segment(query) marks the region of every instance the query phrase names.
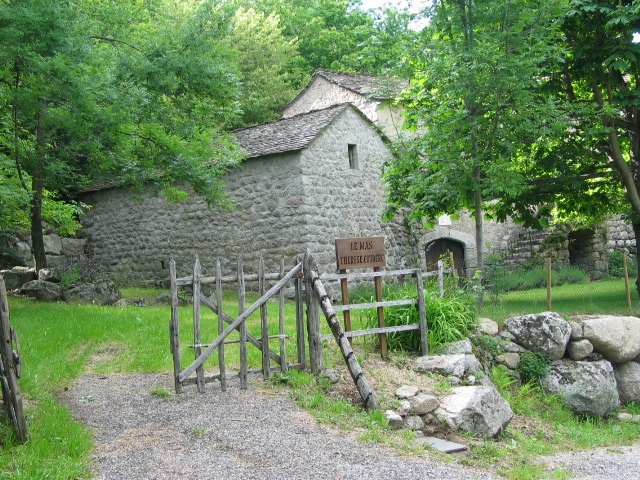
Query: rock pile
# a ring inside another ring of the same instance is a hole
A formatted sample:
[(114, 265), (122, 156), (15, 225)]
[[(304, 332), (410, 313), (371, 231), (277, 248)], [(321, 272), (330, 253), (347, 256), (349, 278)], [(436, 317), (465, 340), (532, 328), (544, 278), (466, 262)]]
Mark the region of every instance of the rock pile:
[(443, 375), (454, 387), (450, 393), (442, 397), (436, 397), (406, 384), (395, 392), (401, 407), (385, 413), (392, 426), (430, 433), (431, 426), (444, 423), (454, 430), (464, 430), (479, 437), (493, 437), (502, 431), (512, 419), (513, 413), (490, 380), (491, 369), (497, 365), (504, 365), (517, 383), (521, 381), (522, 362), (532, 353), (546, 360), (548, 371), (539, 381), (546, 393), (560, 395), (573, 411), (580, 414), (603, 417), (609, 416), (623, 403), (640, 401), (640, 318), (624, 316), (592, 315), (568, 322), (554, 311), (508, 318), (501, 333), (496, 323), (488, 319), (480, 319), (480, 327), (471, 339), (448, 345), (440, 355), (431, 355), (417, 358), (411, 367), (418, 372), (429, 372)]

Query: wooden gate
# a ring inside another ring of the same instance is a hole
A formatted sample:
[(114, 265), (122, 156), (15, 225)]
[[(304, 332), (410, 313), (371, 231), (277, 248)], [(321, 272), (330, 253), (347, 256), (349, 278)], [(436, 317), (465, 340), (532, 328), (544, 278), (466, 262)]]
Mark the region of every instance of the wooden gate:
[[(247, 385), (248, 366), (247, 357), (247, 341), (263, 352), (261, 373), (266, 380), (272, 372), (271, 360), (279, 365), (278, 369), (284, 372), (290, 368), (305, 368), (304, 330), (302, 282), (302, 262), (297, 259), (293, 268), (286, 273), (282, 259), (279, 273), (264, 273), (264, 259), (259, 260), (258, 274), (244, 275), (242, 262), (238, 259), (236, 276), (222, 276), (220, 260), (217, 260), (215, 276), (202, 276), (200, 260), (196, 258), (192, 277), (177, 278), (175, 260), (170, 262), (172, 310), (170, 326), (170, 343), (173, 356), (175, 389), (177, 393), (181, 393), (183, 385), (196, 383), (198, 391), (203, 392), (206, 382), (219, 380), (223, 391), (227, 388), (226, 382), (229, 375), (226, 370), (225, 357), (225, 341), (234, 330), (239, 331), (239, 339), (235, 341), (239, 343), (240, 360), (240, 370), (237, 374), (240, 380), (240, 385), (244, 390)], [(180, 345), (179, 298), (178, 287), (188, 287), (192, 288), (194, 341), (190, 347), (195, 351), (195, 361), (183, 370), (182, 365)], [(284, 323), (285, 288), (293, 281), (296, 301), (296, 323), (297, 363), (288, 363), (286, 356)], [(201, 306), (207, 307), (217, 315), (218, 337), (210, 344), (201, 344)], [(269, 332), (267, 302), (276, 295), (279, 297), (278, 334), (274, 337), (279, 339), (279, 352), (275, 352), (269, 348)], [(232, 317), (223, 310), (222, 295), (222, 283), (237, 283), (239, 301), (237, 318)], [(246, 319), (259, 309), (261, 320), (261, 338), (255, 338), (246, 331)], [(206, 378), (203, 363), (217, 350), (218, 352), (219, 373)], [(259, 297), (249, 308), (245, 308), (246, 290), (246, 282), (257, 282)], [(215, 284), (215, 298), (202, 295), (202, 285)], [(275, 285), (266, 290), (266, 281), (276, 281)], [(195, 379), (188, 378), (195, 372)]]

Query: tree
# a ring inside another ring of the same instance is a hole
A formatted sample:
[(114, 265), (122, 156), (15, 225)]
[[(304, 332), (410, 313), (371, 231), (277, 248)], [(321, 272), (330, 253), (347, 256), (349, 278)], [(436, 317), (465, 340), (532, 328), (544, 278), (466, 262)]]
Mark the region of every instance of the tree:
[(358, 0), (292, 0), (285, 2), (278, 0), (228, 0), (230, 4), (260, 11), (268, 15), (277, 14), (283, 28), (282, 32), (288, 39), (296, 41), (300, 58), (296, 65), (299, 70), (309, 74), (318, 69), (327, 69), (337, 71), (377, 74), (395, 71), (402, 66), (402, 61), (415, 36), (415, 32), (409, 29), (409, 23), (412, 17), (405, 12), (399, 12), (391, 9), (366, 12), (359, 7), (362, 3)]
[(280, 24), (280, 18), (275, 12), (268, 15), (262, 12), (257, 12), (251, 8), (247, 9), (240, 7), (235, 13), (231, 32), (223, 41), (228, 48), (238, 50), (236, 62), (242, 75), (242, 82), (240, 100), (240, 108), (243, 112), (240, 126), (254, 125), (277, 119), (281, 108), (294, 97), (304, 76), (298, 67), (301, 60), (297, 50), (297, 40), (284, 38)]
[(640, 45), (634, 41), (634, 34), (640, 30), (640, 4), (636, 2), (622, 2), (611, 0), (571, 0), (560, 18), (566, 52), (558, 69), (550, 73), (549, 92), (567, 104), (572, 117), (572, 126), (560, 137), (556, 136), (533, 152), (528, 163), (519, 165), (520, 170), (529, 180), (531, 187), (528, 197), (511, 199), (509, 203), (521, 210), (534, 200), (553, 205), (557, 213), (565, 217), (579, 214), (582, 218), (597, 219), (608, 213), (628, 213), (637, 239), (640, 239), (640, 118), (638, 114), (640, 103)]
[(29, 198), (32, 245), (37, 270), (46, 266), (42, 226), (45, 191), (58, 192), (57, 199), (64, 200), (77, 188), (100, 176), (109, 176), (124, 184), (140, 186), (150, 184), (172, 198), (182, 198), (186, 194), (178, 185), (185, 184), (214, 203), (223, 199), (223, 186), (219, 180), (220, 175), (240, 158), (237, 148), (222, 130), (236, 118), (237, 75), (228, 53), (218, 45), (224, 31), (224, 18), (214, 6), (192, 2), (149, 1), (142, 5), (137, 2), (10, 0), (0, 3), (0, 87), (2, 91), (0, 109), (0, 152), (5, 166), (10, 158), (12, 167), (3, 177), (17, 179)]
[(533, 2), (526, 0), (473, 0), (455, 1), (441, 0), (434, 3), (429, 13), (430, 23), (422, 32), (422, 54), (412, 59), (411, 86), (401, 100), (405, 105), (408, 124), (417, 134), (395, 147), (397, 155), (385, 166), (384, 176), (389, 187), (387, 217), (406, 207), (410, 208), (410, 219), (428, 224), (441, 214), (455, 214), (465, 208), (475, 216), (477, 268), (482, 270), (484, 263), (482, 225), (484, 217), (502, 213), (496, 199), (521, 193), (528, 188), (522, 173), (512, 167), (512, 161), (539, 138), (554, 134), (567, 128), (569, 119), (554, 100), (544, 95), (545, 73), (560, 52), (555, 46), (560, 34), (556, 19), (559, 14), (559, 2)]

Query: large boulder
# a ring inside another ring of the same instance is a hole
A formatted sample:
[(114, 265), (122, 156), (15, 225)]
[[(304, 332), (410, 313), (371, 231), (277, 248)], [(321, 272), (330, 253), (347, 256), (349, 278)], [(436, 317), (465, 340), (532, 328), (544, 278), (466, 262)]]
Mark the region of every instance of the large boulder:
[(640, 318), (628, 316), (599, 316), (594, 318), (590, 318), (582, 321), (584, 339), (589, 340), (596, 351), (603, 355), (604, 358), (614, 363), (624, 363), (632, 360), (640, 354)]
[(494, 437), (504, 430), (514, 415), (508, 403), (493, 386), (464, 386), (455, 388), (452, 393), (441, 400), (439, 408), (434, 412), (440, 421), (444, 422), (454, 430), (464, 430), (478, 437)]
[(552, 312), (541, 312), (543, 313), (525, 315), (508, 318), (504, 323), (505, 328), (515, 337), (516, 343), (534, 352), (553, 360), (559, 359), (563, 357), (571, 335), (571, 328), (568, 322), (563, 319), (558, 313)]
[(617, 385), (620, 400), (622, 403), (635, 402), (640, 402), (640, 363), (633, 361), (620, 364), (614, 366), (614, 373)]
[(606, 417), (618, 408), (620, 403), (616, 381), (611, 363), (605, 360), (591, 362), (577, 361), (562, 359), (551, 363), (548, 374), (541, 381), (541, 385), (547, 394), (556, 394), (562, 397), (572, 411), (583, 414), (601, 417)]
[(64, 298), (65, 302), (72, 303), (94, 303), (96, 298), (96, 294), (95, 285), (88, 283), (80, 283), (71, 288), (64, 293)]
[(54, 301), (61, 300), (63, 296), (63, 292), (62, 287), (58, 284), (41, 280), (33, 280), (23, 285), (20, 291), (23, 295), (35, 298), (41, 301)]
[(120, 293), (117, 287), (112, 281), (108, 280), (102, 280), (95, 282), (95, 303), (102, 305), (113, 305), (122, 298)]
[(0, 275), (4, 278), (5, 284), (5, 288), (8, 290), (15, 290), (20, 288), (26, 283), (35, 279), (36, 277), (35, 270), (36, 269), (18, 266), (8, 270), (1, 270)]

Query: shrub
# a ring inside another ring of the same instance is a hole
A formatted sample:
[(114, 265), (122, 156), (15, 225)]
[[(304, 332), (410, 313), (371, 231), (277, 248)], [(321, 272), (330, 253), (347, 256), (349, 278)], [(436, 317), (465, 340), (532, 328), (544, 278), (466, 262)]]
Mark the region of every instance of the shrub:
[[(445, 344), (464, 339), (477, 325), (474, 297), (460, 292), (440, 298), (437, 291), (425, 290), (425, 302), (427, 321), (429, 347), (433, 350)], [(414, 324), (419, 323), (419, 313), (416, 305), (385, 307), (385, 325), (390, 327)], [(390, 350), (419, 351), (421, 343), (419, 330), (404, 331), (387, 334), (387, 345)], [(416, 298), (416, 289), (415, 284), (401, 287), (388, 287), (384, 289), (383, 297), (385, 301)], [(377, 327), (377, 311), (373, 309), (362, 312), (363, 320), (367, 328)], [(361, 301), (370, 301), (370, 298), (364, 298), (360, 296)], [(360, 301), (353, 295), (353, 303)]]
[(547, 358), (534, 352), (526, 351), (521, 354), (520, 360), (516, 368), (521, 377), (523, 383), (527, 383), (538, 380), (547, 375), (551, 361)]
[[(609, 265), (609, 272), (610, 276), (617, 278), (624, 278), (624, 272), (623, 257), (626, 253), (622, 251), (615, 251), (610, 254), (608, 259)], [(637, 263), (635, 259), (628, 257), (627, 260), (627, 269), (629, 277), (632, 278), (637, 277), (638, 268), (637, 267)]]

